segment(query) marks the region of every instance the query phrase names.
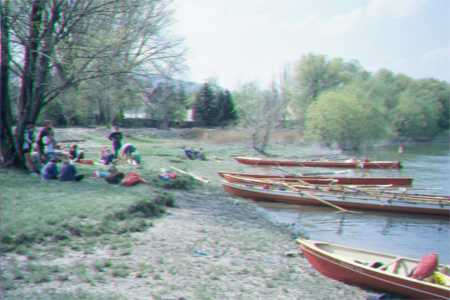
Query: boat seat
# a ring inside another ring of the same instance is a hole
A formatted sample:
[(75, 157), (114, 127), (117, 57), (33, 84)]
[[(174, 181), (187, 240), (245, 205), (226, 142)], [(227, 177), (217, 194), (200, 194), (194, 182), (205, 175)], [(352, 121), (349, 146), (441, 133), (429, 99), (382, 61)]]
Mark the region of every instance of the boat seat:
[(375, 261), (371, 263), (370, 266), (370, 267), (374, 268), (378, 269), (376, 268), (380, 268), (385, 265), (384, 264), (383, 262)]

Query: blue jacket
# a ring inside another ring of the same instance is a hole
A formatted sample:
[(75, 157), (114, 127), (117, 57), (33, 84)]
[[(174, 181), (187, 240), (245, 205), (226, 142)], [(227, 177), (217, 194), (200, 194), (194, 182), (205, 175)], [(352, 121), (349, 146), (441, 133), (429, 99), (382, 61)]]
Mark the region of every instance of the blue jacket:
[(41, 178), (45, 180), (57, 179), (58, 177), (58, 170), (57, 166), (55, 162), (50, 161), (44, 166), (41, 172)]
[(63, 163), (63, 166), (62, 164), (59, 180), (62, 181), (75, 181), (76, 173), (76, 169), (74, 165), (67, 163)]

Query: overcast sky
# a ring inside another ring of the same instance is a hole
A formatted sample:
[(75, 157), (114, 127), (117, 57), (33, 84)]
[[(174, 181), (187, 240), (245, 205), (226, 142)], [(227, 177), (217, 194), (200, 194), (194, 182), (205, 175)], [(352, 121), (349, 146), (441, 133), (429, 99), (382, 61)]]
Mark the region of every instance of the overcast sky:
[(416, 78), (432, 77), (450, 82), (450, 0), (174, 0), (176, 22), (174, 32), (185, 38), (185, 44), (188, 48), (187, 63), (190, 70), (185, 79), (201, 82), (210, 77), (216, 77), (222, 86), (232, 89), (244, 82), (256, 80), (264, 84), (277, 77), (285, 64), (294, 62), (300, 59), (302, 55), (310, 52), (335, 57), (358, 60), (365, 69), (372, 71), (384, 68)]

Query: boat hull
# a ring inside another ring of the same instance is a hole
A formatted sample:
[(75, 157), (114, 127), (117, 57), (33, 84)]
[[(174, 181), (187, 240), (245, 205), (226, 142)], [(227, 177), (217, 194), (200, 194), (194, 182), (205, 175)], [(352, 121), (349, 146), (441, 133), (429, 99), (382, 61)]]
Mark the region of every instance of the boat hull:
[(402, 168), (401, 162), (395, 161), (365, 161), (361, 160), (351, 161), (306, 161), (284, 160), (263, 159), (250, 157), (234, 157), (238, 162), (244, 164), (260, 166), (273, 166), (296, 167), (311, 167), (334, 168), (361, 169), (398, 169)]
[(317, 251), (317, 248), (306, 242), (300, 242), (299, 248), (312, 266), (324, 275), (334, 279), (345, 283), (359, 286), (398, 294), (417, 299), (449, 299), (450, 295), (449, 289), (444, 287), (440, 287), (402, 276), (397, 276), (391, 273), (377, 270), (339, 259), (323, 251)]
[[(233, 195), (258, 201), (280, 202), (285, 203), (299, 205), (322, 206), (327, 206), (322, 202), (310, 196), (313, 193), (307, 193), (310, 195), (305, 195), (301, 193), (287, 192), (283, 193), (279, 192), (273, 192), (269, 190), (265, 190), (231, 183), (223, 183), (224, 190)], [(416, 205), (407, 206), (403, 205), (397, 205), (393, 202), (389, 204), (386, 204), (382, 202), (377, 203), (366, 201), (362, 201), (358, 202), (354, 201), (350, 201), (332, 200), (326, 199), (326, 201), (342, 208), (352, 210), (369, 210), (414, 214), (436, 215), (448, 217), (450, 216), (450, 208), (434, 206), (432, 207), (427, 207)]]
[(288, 182), (298, 182), (299, 179), (310, 184), (319, 184), (317, 185), (326, 184), (351, 185), (381, 185), (404, 186), (411, 186), (413, 179), (405, 177), (397, 177), (393, 178), (389, 177), (354, 177), (332, 176), (296, 176), (290, 175), (282, 176), (244, 173), (232, 172), (219, 172), (219, 175), (229, 182), (239, 182), (244, 183), (245, 181), (239, 179), (239, 177), (243, 178), (273, 180), (282, 180)]

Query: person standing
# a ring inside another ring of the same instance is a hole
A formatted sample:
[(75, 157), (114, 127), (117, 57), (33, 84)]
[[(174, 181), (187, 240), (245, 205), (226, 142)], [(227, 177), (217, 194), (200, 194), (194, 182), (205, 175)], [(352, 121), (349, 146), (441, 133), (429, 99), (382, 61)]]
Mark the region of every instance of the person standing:
[(44, 155), (45, 149), (45, 141), (44, 141), (47, 136), (51, 135), (53, 130), (51, 121), (47, 120), (45, 122), (44, 120), (44, 125), (40, 130), (38, 134), (37, 140), (36, 142), (38, 147), (37, 148), (37, 149), (40, 154), (40, 155)]
[(32, 153), (34, 138), (34, 124), (28, 122), (24, 133), (24, 140), (22, 149), (23, 151), (26, 166), (30, 172), (33, 172), (39, 174), (39, 170), (35, 165), (32, 158)]
[(112, 146), (115, 158), (118, 158), (120, 149), (122, 145), (122, 140), (123, 136), (118, 126), (113, 126), (113, 132), (109, 135), (108, 139), (112, 141)]

